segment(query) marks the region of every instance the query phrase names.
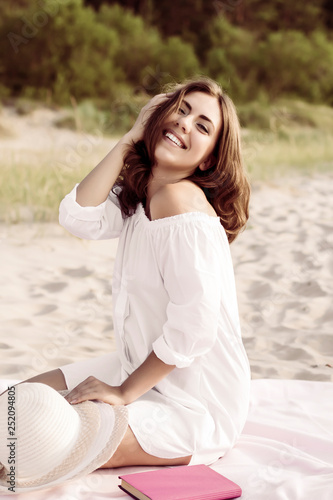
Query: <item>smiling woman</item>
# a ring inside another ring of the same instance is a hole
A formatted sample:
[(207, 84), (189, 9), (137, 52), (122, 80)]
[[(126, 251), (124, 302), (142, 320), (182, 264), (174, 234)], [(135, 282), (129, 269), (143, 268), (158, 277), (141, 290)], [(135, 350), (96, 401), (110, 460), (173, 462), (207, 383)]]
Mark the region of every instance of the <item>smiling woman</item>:
[(119, 238), (112, 287), (114, 330), (117, 352), (105, 354), (102, 358), (84, 360), (36, 377), (28, 382), (41, 382), (57, 389), (69, 389), (66, 399), (72, 406), (96, 399), (113, 406), (128, 406), (128, 428), (115, 453), (111, 454), (102, 466), (208, 464), (220, 458), (234, 445), (242, 430), (247, 415), (250, 383), (249, 363), (242, 342), (233, 269), (229, 245), (243, 227), (248, 217), (249, 186), (241, 162), (238, 119), (233, 104), (216, 83), (206, 78), (176, 86), (170, 93), (157, 95), (142, 109), (134, 126), (86, 178), (65, 197), (60, 206), (60, 223), (74, 235), (88, 239)]
[[(176, 183), (186, 178), (204, 191), (206, 200), (218, 215), (231, 243), (247, 222), (250, 189), (248, 180), (242, 164), (239, 121), (234, 105), (229, 97), (225, 94), (217, 83), (207, 78), (203, 78), (177, 86), (171, 92), (157, 96), (151, 101), (148, 110), (143, 110), (141, 119), (145, 121), (143, 139), (133, 142), (125, 155), (124, 166), (114, 187), (121, 188), (118, 197), (123, 214), (128, 217), (139, 201), (144, 203), (148, 215), (150, 201), (153, 195), (162, 185)], [(198, 203), (194, 198), (191, 207), (195, 206), (199, 209), (203, 202), (198, 189)]]

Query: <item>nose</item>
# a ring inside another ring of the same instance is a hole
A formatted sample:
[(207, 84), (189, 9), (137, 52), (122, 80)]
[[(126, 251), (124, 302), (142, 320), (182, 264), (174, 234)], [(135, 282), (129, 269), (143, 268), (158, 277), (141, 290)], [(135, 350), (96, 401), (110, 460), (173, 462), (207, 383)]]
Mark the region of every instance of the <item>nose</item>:
[(185, 133), (189, 133), (191, 129), (191, 121), (189, 116), (188, 115), (184, 116), (186, 115), (182, 116), (179, 116), (176, 121), (176, 125), (180, 127), (183, 131)]

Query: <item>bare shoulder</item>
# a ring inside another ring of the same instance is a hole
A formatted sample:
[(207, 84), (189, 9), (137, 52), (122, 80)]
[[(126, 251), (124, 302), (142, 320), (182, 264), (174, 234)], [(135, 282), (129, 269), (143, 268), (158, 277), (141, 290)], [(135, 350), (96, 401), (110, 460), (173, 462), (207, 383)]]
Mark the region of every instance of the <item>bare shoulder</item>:
[(150, 202), (150, 209), (151, 219), (154, 220), (190, 212), (202, 212), (212, 216), (216, 216), (216, 212), (210, 204), (201, 188), (190, 180), (183, 180), (173, 184), (168, 184), (162, 187), (155, 193)]

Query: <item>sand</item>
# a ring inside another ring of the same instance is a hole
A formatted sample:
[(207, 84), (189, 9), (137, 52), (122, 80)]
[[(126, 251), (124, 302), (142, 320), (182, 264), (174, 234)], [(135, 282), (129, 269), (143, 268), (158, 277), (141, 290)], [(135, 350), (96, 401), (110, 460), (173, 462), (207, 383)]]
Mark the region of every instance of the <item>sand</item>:
[(333, 381), (333, 241), (333, 200), (330, 193), (333, 179), (333, 175), (315, 175), (307, 177), (296, 177), (254, 186), (251, 204), (251, 215), (247, 229), (231, 247), (233, 255), (244, 341), (251, 364), (253, 378), (279, 378)]
[[(273, 378), (333, 381), (333, 220), (332, 173), (286, 177), (268, 182), (254, 182), (251, 203), (251, 215), (247, 228), (231, 246), (234, 264), (244, 342), (250, 362), (253, 378)], [(83, 241), (70, 235), (56, 223), (27, 223), (23, 224), (0, 225), (0, 255), (1, 261), (0, 316), (0, 378), (24, 379), (73, 361), (100, 355), (115, 348), (113, 333), (111, 283), (117, 240), (101, 241)], [(78, 144), (75, 132), (58, 129), (52, 125), (53, 112), (38, 112), (29, 116), (19, 117), (11, 113), (13, 135), (1, 138), (2, 159), (29, 151), (33, 154), (36, 149), (63, 155), (69, 143)], [(102, 138), (110, 149), (115, 140)]]

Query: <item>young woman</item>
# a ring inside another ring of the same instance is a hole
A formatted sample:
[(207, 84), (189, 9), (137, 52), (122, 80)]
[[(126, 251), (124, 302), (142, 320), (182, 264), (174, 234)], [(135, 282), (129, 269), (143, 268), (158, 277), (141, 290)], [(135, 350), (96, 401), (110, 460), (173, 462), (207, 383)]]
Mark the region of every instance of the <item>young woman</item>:
[(88, 239), (119, 238), (113, 281), (113, 314), (117, 351), (92, 360), (84, 360), (36, 377), (28, 381), (45, 383), (58, 390), (69, 389), (66, 400), (73, 405), (88, 400), (98, 399), (112, 405), (127, 405), (129, 422), (125, 436), (114, 455), (104, 466), (111, 467), (134, 465), (167, 465), (211, 463), (221, 457), (235, 444), (246, 420), (249, 399), (250, 373), (248, 360), (242, 343), (233, 270), (229, 247), (248, 219), (249, 185), (242, 167), (239, 124), (233, 103), (214, 81), (204, 78), (177, 86), (169, 93), (156, 96), (142, 109), (134, 126), (88, 176), (65, 197), (60, 206), (60, 223), (74, 235)]

